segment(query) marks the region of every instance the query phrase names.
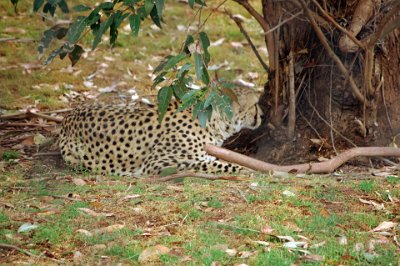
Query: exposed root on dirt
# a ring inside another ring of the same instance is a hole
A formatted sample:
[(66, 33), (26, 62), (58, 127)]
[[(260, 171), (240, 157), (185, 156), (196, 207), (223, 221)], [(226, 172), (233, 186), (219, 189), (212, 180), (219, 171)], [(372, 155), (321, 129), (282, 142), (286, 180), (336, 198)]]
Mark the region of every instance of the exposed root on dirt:
[(257, 171), (265, 172), (278, 171), (296, 173), (330, 173), (348, 161), (356, 157), (362, 156), (373, 157), (377, 156), (392, 157), (400, 157), (400, 148), (384, 147), (359, 147), (350, 149), (343, 152), (331, 159), (323, 162), (310, 163), (291, 165), (283, 166), (271, 164), (262, 161), (219, 147), (209, 144), (208, 143), (205, 147), (206, 152), (213, 156), (223, 160), (241, 165)]
[(59, 263), (63, 263), (64, 262), (53, 258), (52, 258), (44, 256), (39, 256), (32, 253), (26, 250), (14, 245), (2, 243), (0, 243), (0, 249), (4, 249), (15, 250), (21, 253), (29, 256), (32, 257), (39, 259), (43, 258), (44, 259), (48, 259), (55, 262)]

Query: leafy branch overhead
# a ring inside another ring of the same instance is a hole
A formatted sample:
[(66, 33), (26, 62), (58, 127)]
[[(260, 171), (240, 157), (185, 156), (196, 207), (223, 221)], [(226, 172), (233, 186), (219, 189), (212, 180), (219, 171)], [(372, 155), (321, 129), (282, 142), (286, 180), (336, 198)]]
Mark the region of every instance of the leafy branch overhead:
[[(92, 49), (95, 49), (102, 40), (102, 36), (109, 32), (109, 41), (111, 46), (114, 46), (118, 37), (118, 29), (125, 20), (128, 21), (131, 27), (132, 35), (137, 36), (140, 30), (141, 22), (147, 18), (150, 18), (154, 24), (161, 28), (163, 19), (162, 19), (164, 8), (164, 0), (116, 0), (112, 2), (104, 2), (94, 7), (80, 4), (71, 9), (75, 12), (80, 12), (85, 15), (78, 16), (73, 23), (64, 27), (57, 25), (44, 32), (43, 36), (39, 45), (39, 56), (42, 56), (45, 49), (48, 48), (54, 38), (61, 39), (65, 38), (65, 43), (60, 47), (51, 52), (44, 64), (50, 63), (58, 55), (62, 60), (67, 54), (73, 65), (79, 60), (81, 53), (83, 49), (79, 42), (85, 35), (91, 32), (93, 36)], [(35, 0), (33, 4), (33, 10), (54, 16), (58, 7), (64, 13), (69, 13), (69, 9), (66, 0)], [(189, 1), (189, 5), (193, 7), (195, 2), (202, 6), (206, 4), (201, 0)], [(16, 7), (18, 0), (12, 0), (12, 2)]]
[[(211, 81), (208, 71), (208, 65), (210, 61), (210, 55), (208, 51), (210, 44), (209, 38), (205, 32), (199, 32), (193, 36), (188, 34), (180, 52), (176, 55), (168, 55), (153, 72), (157, 74), (153, 84), (153, 88), (160, 84), (164, 86), (158, 91), (159, 113), (160, 122), (165, 115), (173, 95), (181, 102), (179, 109), (192, 108), (194, 118), (198, 118), (201, 126), (205, 128), (207, 120), (211, 119), (212, 110), (217, 110), (228, 118), (232, 118), (231, 101), (230, 94), (224, 94), (220, 87), (227, 89), (230, 84)], [(95, 49), (102, 40), (102, 36), (109, 32), (111, 48), (115, 45), (118, 35), (118, 29), (124, 21), (128, 22), (133, 36), (138, 36), (142, 21), (149, 17), (156, 26), (162, 27), (164, 4), (164, 0), (116, 0), (112, 2), (105, 2), (93, 7), (81, 4), (75, 6), (71, 10), (85, 14), (79, 16), (69, 25), (57, 24), (44, 32), (38, 48), (40, 58), (54, 39), (65, 39), (65, 43), (60, 47), (52, 51), (45, 61), (46, 65), (57, 57), (64, 59), (67, 55), (73, 65), (77, 63), (84, 51), (83, 47), (78, 43), (86, 34), (91, 32), (93, 39), (91, 48)], [(67, 4), (64, 0), (41, 0), (35, 0), (33, 8), (37, 13), (41, 8), (43, 13), (54, 16), (57, 6), (64, 13), (69, 12)], [(204, 0), (191, 0), (187, 2), (192, 9), (196, 2), (201, 8), (205, 6)], [(196, 78), (198, 82), (194, 82), (192, 76)]]

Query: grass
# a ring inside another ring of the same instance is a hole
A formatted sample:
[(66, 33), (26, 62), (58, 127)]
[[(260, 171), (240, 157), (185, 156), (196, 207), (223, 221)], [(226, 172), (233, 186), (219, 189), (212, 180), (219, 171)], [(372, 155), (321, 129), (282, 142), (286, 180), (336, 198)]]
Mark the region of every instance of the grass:
[[(227, 265), (243, 263), (251, 265), (290, 265), (294, 263), (301, 265), (329, 264), (374, 265), (389, 265), (398, 262), (399, 253), (394, 242), (388, 236), (386, 244), (376, 244), (372, 253), (367, 250), (370, 240), (380, 238), (369, 231), (383, 221), (392, 220), (397, 210), (390, 208), (391, 202), (384, 203), (392, 213), (378, 212), (359, 202), (358, 197), (366, 196), (376, 201), (381, 201), (375, 193), (355, 189), (352, 194), (344, 193), (350, 188), (363, 186), (364, 180), (351, 180), (340, 183), (325, 177), (316, 176), (291, 180), (291, 191), (298, 191), (293, 198), (282, 195), (287, 186), (275, 181), (275, 177), (261, 176), (245, 182), (233, 183), (221, 181), (215, 182), (191, 179), (176, 184), (144, 184), (139, 181), (120, 177), (104, 181), (96, 181), (95, 177), (87, 173), (81, 174), (72, 173), (75, 178), (84, 178), (89, 184), (82, 186), (73, 185), (66, 174), (67, 179), (38, 181), (34, 179), (25, 181), (21, 173), (11, 183), (2, 178), (1, 184), (3, 200), (15, 208), (5, 208), (0, 214), (0, 241), (20, 246), (38, 255), (46, 249), (59, 259), (70, 260), (73, 253), (78, 251), (84, 254), (86, 263), (95, 263), (102, 256), (110, 263), (136, 264), (140, 255), (146, 248), (161, 245), (168, 247), (171, 251), (157, 258), (155, 263), (167, 265), (210, 265), (217, 262)], [(297, 241), (307, 241), (309, 253), (322, 256), (323, 262), (307, 262), (300, 251), (289, 252), (275, 236), (292, 236)], [(120, 230), (89, 236), (78, 233), (78, 228), (90, 231), (121, 223), (126, 225)], [(26, 221), (36, 222), (39, 226), (36, 230), (18, 235), (15, 230)], [(325, 183), (338, 195), (332, 201), (320, 196)], [(94, 217), (83, 213), (77, 208), (89, 208), (98, 213), (114, 213), (112, 217)], [(386, 182), (375, 182), (374, 191), (394, 191), (393, 184)], [(254, 183), (270, 183), (269, 188), (249, 189), (249, 184)], [(83, 201), (75, 201), (54, 197), (58, 195), (73, 195)], [(16, 252), (5, 258), (3, 262), (11, 262), (20, 255)], [(267, 225), (273, 229), (272, 235), (262, 233), (262, 228)], [(347, 237), (347, 245), (341, 245), (338, 240), (339, 235)], [(123, 197), (139, 193), (139, 198), (126, 201)], [(19, 165), (9, 164), (17, 174), (22, 172)], [(225, 251), (226, 247), (236, 251), (236, 255), (231, 256)], [(365, 247), (361, 251), (354, 248), (360, 243)], [(254, 241), (265, 241), (269, 243), (266, 247)], [(12, 176), (12, 172), (5, 172), (5, 176)], [(251, 196), (257, 199), (252, 201), (246, 200)], [(310, 188), (309, 183), (320, 184)], [(4, 191), (15, 191), (11, 195)], [(241, 258), (247, 252), (250, 256)]]
[[(385, 244), (375, 244), (374, 250), (367, 250), (372, 240), (379, 240), (383, 237), (368, 231), (385, 221), (399, 221), (400, 178), (394, 175), (372, 181), (368, 179), (358, 181), (350, 174), (339, 183), (334, 177), (308, 176), (301, 178), (291, 177), (283, 179), (271, 176), (257, 176), (242, 182), (210, 181), (191, 179), (163, 184), (145, 184), (139, 180), (115, 176), (100, 176), (84, 171), (72, 171), (68, 168), (57, 169), (50, 162), (26, 160), (25, 153), (0, 147), (0, 242), (15, 245), (36, 254), (45, 254), (39, 261), (12, 250), (0, 251), (0, 264), (28, 263), (42, 265), (50, 262), (45, 256), (81, 265), (108, 264), (136, 265), (143, 250), (158, 245), (168, 247), (170, 252), (159, 256), (151, 263), (155, 265), (237, 265), (243, 263), (251, 265), (396, 265), (399, 261), (399, 249), (391, 237), (387, 235)], [(126, 82), (116, 92), (100, 95), (98, 100), (112, 102), (125, 101), (127, 90), (134, 87), (143, 94), (155, 94), (151, 89), (150, 67), (155, 67), (166, 54), (177, 52), (187, 33), (176, 30), (178, 25), (188, 25), (194, 12), (182, 4), (167, 4), (165, 12), (165, 25), (163, 31), (152, 30), (146, 21), (138, 39), (121, 31), (116, 48), (111, 51), (106, 44), (101, 44), (71, 70), (69, 62), (57, 59), (48, 66), (42, 66), (37, 57), (35, 43), (5, 43), (0, 46), (0, 112), (11, 112), (30, 106), (43, 111), (79, 105), (86, 98), (82, 95), (98, 92), (82, 85), (89, 75), (99, 70), (101, 64), (109, 65), (93, 79), (98, 89), (114, 82)], [(231, 80), (241, 76), (245, 79), (248, 72), (258, 72), (260, 77), (255, 83), (261, 87), (266, 79), (260, 66), (248, 46), (233, 48), (230, 43), (244, 40), (235, 24), (220, 14), (213, 14), (205, 28), (212, 42), (224, 37), (224, 44), (210, 48), (212, 64), (220, 64), (227, 60), (229, 67), (218, 70), (218, 77)], [(19, 2), (19, 16), (14, 14), (8, 0), (0, 3), (0, 37), (40, 38), (45, 25), (31, 10), (31, 3)], [(288, 250), (277, 236), (291, 236), (297, 241), (307, 241), (308, 247)], [(244, 24), (258, 47), (264, 44), (258, 25), (252, 21)], [(39, 225), (36, 230), (18, 234), (18, 227), (27, 222)], [(376, 210), (373, 206), (361, 203), (360, 198), (385, 204), (385, 210)], [(98, 213), (113, 213), (110, 217), (86, 215), (79, 208), (88, 208)], [(236, 4), (227, 1), (229, 11), (247, 16)], [(64, 102), (61, 97), (71, 92), (70, 86), (80, 97)], [(302, 250), (322, 257), (319, 261), (307, 261)], [(101, 233), (96, 230), (122, 224), (123, 228)], [(25, 33), (5, 33), (10, 26), (24, 29)], [(40, 65), (41, 69), (25, 70), (22, 64)], [(79, 186), (71, 182), (75, 178), (85, 179), (86, 185)], [(341, 245), (337, 239), (346, 236), (347, 245)], [(264, 227), (273, 228), (272, 235), (262, 231)], [(81, 43), (90, 48), (90, 36)], [(227, 254), (226, 248), (236, 251), (234, 256)], [(294, 196), (283, 195), (284, 190), (293, 192)], [(130, 195), (140, 195), (132, 199), (123, 199)], [(209, 1), (209, 6), (215, 6), (217, 1)], [(112, 57), (115, 61), (107, 61), (104, 57)], [(354, 249), (361, 244), (365, 247), (359, 250)], [(83, 257), (77, 258), (78, 250)], [(82, 230), (93, 234), (85, 235)]]

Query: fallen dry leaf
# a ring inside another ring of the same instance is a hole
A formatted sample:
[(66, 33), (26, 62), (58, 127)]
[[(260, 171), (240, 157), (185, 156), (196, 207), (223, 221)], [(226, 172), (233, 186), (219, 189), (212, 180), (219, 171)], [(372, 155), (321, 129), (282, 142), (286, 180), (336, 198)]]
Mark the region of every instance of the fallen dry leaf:
[(348, 243), (347, 237), (345, 236), (341, 236), (337, 238), (339, 244), (342, 245), (347, 245)]
[(365, 204), (371, 205), (375, 207), (374, 208), (377, 210), (380, 210), (385, 209), (384, 205), (382, 202), (381, 204), (374, 202), (376, 201), (370, 200), (365, 200), (361, 198), (359, 198), (359, 201)]
[(302, 260), (306, 262), (320, 262), (324, 260), (324, 257), (319, 255), (313, 254), (308, 254), (310, 255), (306, 255), (302, 257)]
[(243, 251), (239, 252), (240, 259), (241, 258), (248, 258), (257, 254), (259, 252), (255, 251)]
[(160, 255), (166, 254), (170, 252), (170, 250), (169, 248), (162, 245), (155, 245), (157, 246), (150, 247), (146, 249), (140, 254), (138, 259), (139, 263), (149, 262), (152, 261), (157, 260)]
[(307, 242), (301, 241), (289, 241), (291, 242), (287, 242), (283, 244), (283, 247), (291, 249), (293, 249), (301, 247), (305, 247), (307, 244)]
[(86, 181), (82, 179), (78, 178), (73, 178), (72, 181), (75, 185), (80, 186), (86, 185)]
[(77, 209), (85, 213), (86, 214), (87, 214), (94, 217), (109, 217), (116, 216), (112, 213), (98, 213), (88, 208), (79, 208)]
[(263, 226), (261, 230), (261, 232), (268, 235), (272, 234), (274, 230), (270, 225), (267, 224)]
[(111, 233), (111, 232), (119, 230), (125, 227), (125, 225), (123, 224), (116, 224), (112, 225), (98, 229), (94, 230), (95, 235), (96, 234)]
[(228, 256), (233, 257), (237, 254), (237, 250), (235, 249), (226, 249), (225, 252), (226, 252)]
[(89, 237), (93, 235), (90, 231), (83, 229), (79, 229), (77, 230), (76, 231), (76, 232), (86, 236), (90, 236)]
[(373, 229), (368, 232), (379, 232), (387, 230), (392, 228), (396, 226), (398, 223), (387, 221), (385, 221), (383, 222)]
[(142, 196), (138, 194), (134, 194), (132, 195), (128, 195), (123, 198), (123, 200), (127, 200), (139, 198)]

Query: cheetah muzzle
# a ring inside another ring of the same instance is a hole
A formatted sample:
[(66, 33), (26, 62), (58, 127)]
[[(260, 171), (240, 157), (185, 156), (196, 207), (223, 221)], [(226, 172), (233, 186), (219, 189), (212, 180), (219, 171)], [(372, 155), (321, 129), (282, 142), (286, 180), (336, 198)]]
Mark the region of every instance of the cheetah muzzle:
[(215, 110), (205, 129), (199, 126), (199, 122), (192, 117), (192, 111), (188, 109), (177, 113), (178, 102), (172, 102), (162, 122), (158, 122), (157, 108), (153, 106), (140, 107), (135, 105), (113, 106), (86, 106), (76, 109), (64, 119), (59, 142), (62, 155), (66, 162), (78, 166), (82, 166), (89, 170), (107, 174), (112, 173), (120, 175), (142, 176), (149, 175), (158, 175), (164, 169), (173, 167), (178, 171), (198, 171), (212, 173), (233, 173), (243, 171), (242, 167), (219, 160), (207, 154), (203, 149), (206, 143), (221, 146), (225, 140), (243, 128), (256, 129), (261, 123), (262, 112), (258, 104), (260, 93), (249, 89), (234, 89), (238, 100), (232, 103), (233, 119), (228, 119), (221, 115)]

